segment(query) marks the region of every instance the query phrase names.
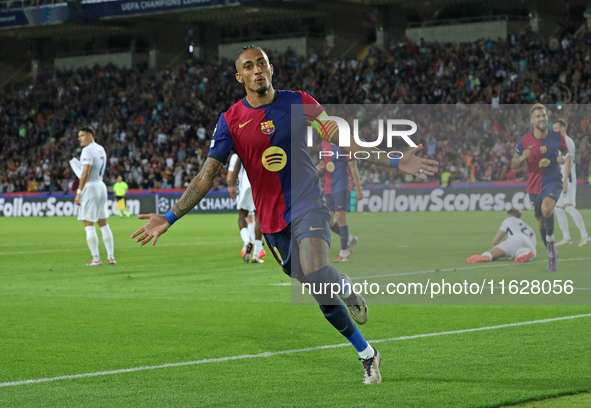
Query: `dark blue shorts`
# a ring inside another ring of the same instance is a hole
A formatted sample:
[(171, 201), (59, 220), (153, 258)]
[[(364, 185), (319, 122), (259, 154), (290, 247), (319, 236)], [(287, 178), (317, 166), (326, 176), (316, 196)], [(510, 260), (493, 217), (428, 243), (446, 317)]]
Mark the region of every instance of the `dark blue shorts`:
[(552, 198), (556, 203), (561, 195), (562, 189), (562, 183), (555, 183), (550, 185), (543, 190), (538, 194), (529, 194), (531, 205), (535, 212), (535, 218), (543, 217), (541, 208), (543, 200), (547, 197)]
[(323, 238), (330, 246), (330, 230), (328, 222), (331, 216), (327, 208), (324, 207), (306, 212), (298, 217), (289, 225), (283, 230), (277, 233), (269, 234), (265, 233), (264, 235), (270, 250), (287, 275), (296, 279), (303, 277), (303, 272), (301, 267), (299, 249), (299, 244), (304, 238), (311, 237)]
[(342, 191), (340, 192), (326, 195), (327, 203), (328, 207), (330, 211), (345, 211), (350, 212), (350, 191)]

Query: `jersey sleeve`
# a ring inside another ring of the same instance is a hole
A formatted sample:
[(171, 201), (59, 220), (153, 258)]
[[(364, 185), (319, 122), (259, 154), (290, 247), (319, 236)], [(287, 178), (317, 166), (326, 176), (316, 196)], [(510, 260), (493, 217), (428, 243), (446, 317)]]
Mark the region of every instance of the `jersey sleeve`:
[(519, 155), (522, 155), (524, 150), (523, 145), (522, 138), (520, 138), (517, 144), (516, 148), (515, 153)]
[(502, 223), (500, 227), (499, 228), (503, 233), (507, 234), (507, 233), (509, 229), (509, 220), (507, 217)]
[(90, 150), (85, 147), (84, 149), (83, 147), (81, 154), (80, 161), (82, 165), (92, 165), (92, 156), (90, 152)]
[(332, 138), (338, 131), (338, 127), (336, 123), (332, 121), (323, 120), (322, 118), (328, 116), (325, 111), (324, 107), (311, 96), (305, 92), (299, 91), (301, 95), (307, 120), (308, 123), (317, 130), (322, 139), (331, 142)]
[(225, 113), (220, 116), (220, 118), (214, 131), (208, 156), (214, 158), (222, 163), (226, 163), (230, 153), (234, 147), (234, 142), (225, 118)]

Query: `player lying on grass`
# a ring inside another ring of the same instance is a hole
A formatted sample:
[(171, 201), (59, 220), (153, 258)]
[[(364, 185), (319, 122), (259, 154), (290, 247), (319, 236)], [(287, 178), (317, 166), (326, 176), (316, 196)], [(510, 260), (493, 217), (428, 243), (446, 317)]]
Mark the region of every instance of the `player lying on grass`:
[[(468, 263), (484, 262), (489, 262), (503, 257), (507, 257), (514, 260), (515, 263), (522, 263), (530, 261), (536, 256), (536, 237), (534, 231), (531, 227), (521, 220), (522, 212), (516, 208), (512, 208), (507, 213), (507, 218), (503, 221), (492, 242), (492, 248), (488, 251), (480, 255), (472, 255), (467, 260)], [(506, 240), (501, 242), (504, 236), (508, 236)]]
[[(309, 155), (306, 138), (308, 126), (316, 124), (326, 115), (323, 107), (307, 93), (299, 91), (275, 90), (272, 84), (273, 68), (265, 52), (257, 46), (244, 47), (237, 55), (235, 62), (237, 81), (245, 86), (246, 96), (221, 115), (214, 132), (208, 156), (197, 176), (193, 179), (181, 198), (165, 216), (155, 214), (139, 215), (139, 219), (149, 219), (148, 223), (133, 234), (132, 238), (144, 245), (153, 240), (155, 245), (159, 236), (166, 232), (173, 223), (194, 208), (212, 187), (215, 179), (233, 150), (238, 154), (249, 177), (261, 228), (270, 250), (286, 274), (302, 283), (323, 287), (334, 285), (341, 289), (335, 299), (331, 293), (313, 294), (328, 322), (353, 345), (363, 363), (365, 384), (381, 383), (380, 365), (382, 359), (379, 352), (367, 342), (354, 322), (364, 324), (368, 319), (367, 305), (363, 297), (351, 290), (352, 284), (348, 276), (340, 274), (329, 262), (330, 229), (328, 223), (330, 216), (316, 170)], [(437, 162), (415, 156), (422, 145), (407, 150), (402, 158), (390, 158), (385, 154), (370, 154), (370, 162), (381, 166), (394, 167), (425, 180), (436, 172)], [(324, 121), (322, 137), (330, 141), (338, 131), (337, 124)], [(354, 143), (344, 151), (353, 153), (364, 150), (378, 153), (377, 149), (364, 149)]]

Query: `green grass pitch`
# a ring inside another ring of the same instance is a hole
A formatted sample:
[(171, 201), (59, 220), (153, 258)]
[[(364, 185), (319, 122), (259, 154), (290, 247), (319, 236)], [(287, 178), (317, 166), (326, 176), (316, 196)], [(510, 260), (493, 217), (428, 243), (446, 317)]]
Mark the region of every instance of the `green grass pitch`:
[[(235, 214), (187, 216), (176, 224), (154, 247), (141, 247), (129, 237), (144, 221), (114, 217), (109, 220), (115, 237), (117, 266), (85, 267), (90, 258), (82, 223), (72, 218), (0, 218), (0, 407), (489, 407), (591, 391), (591, 316), (522, 325), (505, 325), (578, 315), (591, 315), (591, 305), (507, 305), (503, 306), (479, 305), (477, 300), (465, 305), (370, 305), (370, 319), (361, 332), (383, 353), (382, 384), (371, 386), (362, 385), (362, 367), (352, 346), (320, 348), (347, 342), (324, 319), (316, 305), (293, 305), (288, 281), (270, 255), (264, 265), (244, 264), (239, 254), (241, 244)], [(538, 243), (538, 256), (532, 264), (516, 265), (507, 260), (481, 266), (465, 263), (467, 256), (487, 250), (504, 213), (503, 212), (349, 214), (350, 229), (361, 240), (349, 262), (336, 268), (357, 278), (392, 274), (380, 281), (406, 281), (433, 276), (460, 279), (476, 276), (552, 279), (582, 278), (591, 274), (591, 247), (561, 247), (557, 274), (546, 274), (545, 253)], [(525, 213), (524, 219), (534, 227), (532, 213)], [(591, 210), (583, 210), (590, 230)], [(578, 231), (571, 221), (571, 236), (578, 238)], [(101, 239), (100, 246), (103, 263), (107, 259)], [(330, 257), (336, 257), (337, 245), (333, 245)], [(589, 406), (589, 398), (579, 406)]]

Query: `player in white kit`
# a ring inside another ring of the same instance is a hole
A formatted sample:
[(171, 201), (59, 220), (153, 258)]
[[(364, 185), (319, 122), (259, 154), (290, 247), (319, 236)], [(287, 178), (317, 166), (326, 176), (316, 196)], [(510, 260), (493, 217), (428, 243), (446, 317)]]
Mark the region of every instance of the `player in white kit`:
[(82, 167), (79, 186), (75, 200), (75, 204), (80, 206), (78, 220), (83, 221), (86, 232), (87, 243), (93, 258), (86, 266), (102, 266), (98, 246), (98, 237), (94, 223), (98, 223), (101, 231), (104, 244), (107, 251), (109, 265), (115, 265), (113, 235), (108, 223), (107, 192), (107, 188), (103, 181), (103, 177), (107, 161), (106, 153), (103, 147), (94, 141), (95, 131), (91, 126), (85, 126), (78, 131), (78, 139), (82, 148), (80, 160)]
[(575, 145), (573, 139), (566, 135), (567, 123), (564, 119), (558, 119), (553, 125), (553, 130), (564, 134), (568, 150), (565, 163), (560, 166), (563, 179), (563, 188), (559, 199), (556, 204), (555, 211), (559, 226), (563, 235), (563, 239), (555, 244), (558, 246), (563, 245), (570, 245), (573, 243), (569, 231), (569, 225), (566, 213), (570, 214), (575, 224), (579, 228), (581, 235), (580, 247), (591, 243), (591, 239), (587, 233), (584, 221), (581, 214), (576, 208), (576, 194), (577, 182), (575, 158)]
[[(536, 236), (534, 230), (521, 219), (522, 212), (516, 208), (512, 208), (507, 212), (508, 216), (502, 223), (493, 240), (491, 249), (483, 254), (470, 256), (467, 260), (468, 263), (485, 262), (489, 262), (499, 258), (506, 257), (513, 259), (515, 263), (522, 263), (530, 261), (536, 256)], [(507, 240), (501, 241), (506, 234)]]
[[(251, 185), (246, 172), (239, 159), (238, 155), (234, 154), (230, 159), (228, 166), (227, 182), (229, 190), (230, 196), (237, 201), (237, 208), (239, 212), (239, 224), (240, 234), (244, 244), (241, 252), (244, 262), (263, 263), (262, 258), (266, 257), (266, 253), (263, 248), (262, 234), (258, 225), (258, 221), (253, 199)], [(238, 192), (236, 192), (236, 185), (238, 181)]]

